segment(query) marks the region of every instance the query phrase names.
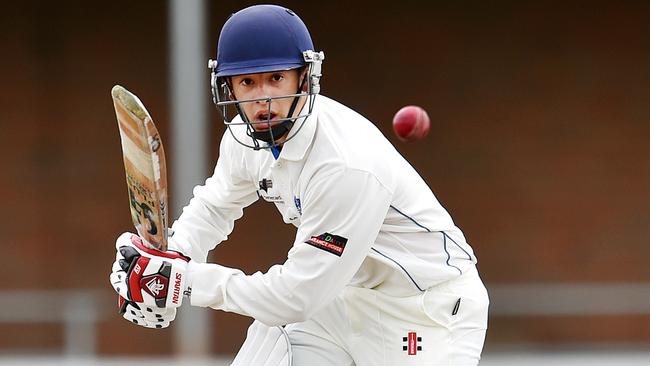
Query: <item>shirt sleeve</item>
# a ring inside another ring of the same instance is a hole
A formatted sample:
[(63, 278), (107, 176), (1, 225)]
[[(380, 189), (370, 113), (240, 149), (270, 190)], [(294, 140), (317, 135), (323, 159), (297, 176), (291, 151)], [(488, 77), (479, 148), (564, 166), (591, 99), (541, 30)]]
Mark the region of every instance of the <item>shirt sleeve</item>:
[(220, 147), (220, 154), (213, 175), (207, 179), (204, 185), (195, 187), (193, 191), (193, 197), (172, 226), (173, 234), (169, 241), (169, 248), (182, 252), (198, 262), (205, 262), (209, 251), (213, 249), (216, 245), (227, 238), (234, 228), (234, 222), (243, 215), (243, 209), (256, 201), (259, 197), (256, 191), (257, 187), (246, 177), (245, 170), (234, 168), (245, 166), (245, 162), (242, 154), (233, 153), (235, 147), (232, 138), (226, 134), (222, 140)]
[(247, 276), (242, 271), (213, 264), (190, 264), (189, 276), (192, 285), (191, 304), (199, 306), (207, 306), (252, 317), (268, 325), (281, 325), (305, 320), (333, 300), (350, 281), (364, 260), (376, 238), (389, 208), (392, 194), (377, 178), (368, 172), (352, 169), (340, 169), (339, 171), (312, 179), (302, 198), (303, 213), (294, 244), (284, 264), (272, 266), (266, 273), (258, 272)]

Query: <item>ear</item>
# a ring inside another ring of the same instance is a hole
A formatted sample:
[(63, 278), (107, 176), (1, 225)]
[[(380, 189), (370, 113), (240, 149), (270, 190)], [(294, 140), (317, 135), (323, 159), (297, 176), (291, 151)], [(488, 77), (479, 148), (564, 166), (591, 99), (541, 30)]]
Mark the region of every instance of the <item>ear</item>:
[(228, 96), (231, 101), (237, 100), (236, 99), (234, 92), (232, 83), (232, 79), (231, 77), (227, 77), (226, 82), (227, 84)]

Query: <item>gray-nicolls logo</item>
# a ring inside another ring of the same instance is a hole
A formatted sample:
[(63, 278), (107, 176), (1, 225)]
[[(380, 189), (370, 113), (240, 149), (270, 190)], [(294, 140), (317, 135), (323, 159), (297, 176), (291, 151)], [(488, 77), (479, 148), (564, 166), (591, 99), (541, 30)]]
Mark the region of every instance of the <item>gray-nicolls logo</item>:
[(407, 354), (413, 356), (417, 355), (417, 351), (422, 351), (422, 346), (417, 343), (422, 342), (422, 337), (417, 336), (417, 333), (413, 331), (408, 332), (407, 336), (402, 338), (405, 344), (403, 347), (403, 351), (407, 352)]
[(160, 292), (160, 291), (164, 289), (164, 286), (156, 276), (146, 283), (147, 287), (154, 296), (158, 296)]

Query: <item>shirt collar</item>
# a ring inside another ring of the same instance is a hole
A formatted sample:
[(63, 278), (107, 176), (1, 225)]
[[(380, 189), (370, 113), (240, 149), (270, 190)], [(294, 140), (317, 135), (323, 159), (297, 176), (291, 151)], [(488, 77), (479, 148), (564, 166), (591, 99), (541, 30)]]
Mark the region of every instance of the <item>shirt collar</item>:
[[(292, 133), (296, 134), (289, 140), (283, 144), (279, 158), (294, 161), (302, 160), (313, 140), (316, 131), (318, 103), (318, 95), (316, 95), (311, 115), (306, 118), (302, 118), (297, 121), (289, 132), (290, 137)], [(303, 110), (308, 108), (308, 100), (303, 109)]]

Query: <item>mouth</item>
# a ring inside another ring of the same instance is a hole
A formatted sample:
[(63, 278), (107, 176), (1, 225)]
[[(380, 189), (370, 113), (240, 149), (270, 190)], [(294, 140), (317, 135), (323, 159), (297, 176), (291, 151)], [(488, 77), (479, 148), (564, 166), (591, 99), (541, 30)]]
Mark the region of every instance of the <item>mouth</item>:
[(272, 121), (278, 117), (278, 114), (272, 111), (264, 110), (266, 111), (261, 111), (256, 113), (254, 117), (254, 121), (257, 128), (263, 130), (278, 124), (280, 122), (273, 122), (269, 123), (267, 122)]

